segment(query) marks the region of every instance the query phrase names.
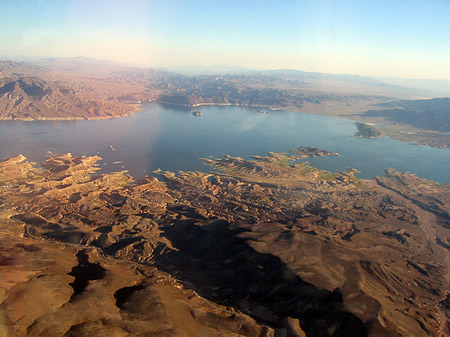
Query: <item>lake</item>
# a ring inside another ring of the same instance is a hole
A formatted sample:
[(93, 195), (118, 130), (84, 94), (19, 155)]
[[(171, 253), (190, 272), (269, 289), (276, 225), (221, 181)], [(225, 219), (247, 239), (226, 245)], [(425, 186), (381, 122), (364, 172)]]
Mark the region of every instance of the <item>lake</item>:
[[(219, 157), (227, 154), (233, 156), (263, 155), (270, 151), (281, 152), (301, 146), (309, 146), (340, 153), (340, 157), (324, 157), (307, 159), (313, 166), (334, 172), (352, 167), (362, 171), (357, 176), (363, 178), (371, 178), (376, 175), (383, 175), (385, 168), (389, 167), (414, 173), (421, 177), (440, 182), (450, 181), (450, 149), (438, 149), (401, 142), (385, 137), (378, 139), (366, 139), (354, 137), (355, 130), (354, 121), (286, 111), (274, 111), (269, 114), (258, 113), (256, 108), (243, 108), (235, 106), (206, 106), (194, 108), (179, 107), (150, 103), (132, 117), (94, 121), (0, 121), (0, 160), (23, 153), (29, 160), (42, 162), (48, 150), (56, 154), (70, 152), (75, 155), (100, 155), (104, 159), (100, 164), (102, 171), (108, 172), (126, 169), (137, 179), (157, 169), (174, 171), (209, 170), (200, 159), (208, 156)], [(197, 117), (192, 115), (193, 110), (200, 110), (204, 115)]]

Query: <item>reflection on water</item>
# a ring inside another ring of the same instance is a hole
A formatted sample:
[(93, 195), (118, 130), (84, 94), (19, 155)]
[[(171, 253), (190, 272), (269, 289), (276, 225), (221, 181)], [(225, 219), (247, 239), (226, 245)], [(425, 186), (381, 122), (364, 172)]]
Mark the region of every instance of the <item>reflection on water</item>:
[[(352, 167), (362, 171), (359, 177), (370, 178), (375, 175), (383, 175), (385, 167), (392, 167), (398, 170), (412, 172), (422, 177), (441, 182), (450, 181), (450, 150), (436, 149), (425, 146), (417, 146), (385, 138), (372, 140), (352, 137), (356, 130), (353, 121), (291, 112), (275, 111), (270, 114), (257, 113), (257, 109), (226, 106), (207, 106), (193, 109), (159, 105), (151, 103), (133, 117), (99, 121), (79, 121), (35, 122), (8, 121), (0, 122), (0, 159), (22, 154), (34, 161), (42, 161), (48, 150), (54, 153), (70, 152), (76, 155), (99, 155), (105, 159), (100, 165), (105, 172), (127, 169), (136, 177), (144, 176), (159, 168), (172, 171), (209, 170), (201, 161), (201, 157), (230, 155), (234, 156), (263, 155), (269, 151), (280, 152), (301, 146), (311, 146), (338, 153), (342, 156), (309, 159), (310, 163), (317, 167), (334, 171)], [(200, 110), (204, 116), (197, 117), (190, 114), (194, 110)]]

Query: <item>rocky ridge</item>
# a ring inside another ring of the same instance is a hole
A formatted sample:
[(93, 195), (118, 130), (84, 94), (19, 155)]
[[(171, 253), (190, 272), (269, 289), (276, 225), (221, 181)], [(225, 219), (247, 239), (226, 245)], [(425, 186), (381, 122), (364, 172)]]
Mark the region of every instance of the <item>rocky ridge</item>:
[(134, 109), (130, 110), (130, 106), (126, 104), (119, 104), (97, 99), (84, 99), (72, 88), (63, 84), (48, 81), (35, 77), (23, 77), (19, 78), (0, 78), (0, 119), (13, 119), (32, 120), (39, 119), (43, 120), (74, 119), (100, 119), (124, 116), (130, 114)]

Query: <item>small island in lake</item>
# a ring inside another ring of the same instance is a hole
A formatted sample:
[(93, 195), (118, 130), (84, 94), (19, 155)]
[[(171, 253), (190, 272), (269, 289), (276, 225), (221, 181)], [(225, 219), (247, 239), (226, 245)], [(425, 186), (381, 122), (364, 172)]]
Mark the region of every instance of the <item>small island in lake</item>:
[(300, 147), (296, 149), (290, 149), (289, 152), (295, 153), (298, 158), (302, 159), (310, 157), (314, 157), (335, 156), (339, 156), (339, 153), (326, 151), (315, 148), (313, 147), (307, 146), (305, 147)]
[(356, 128), (357, 126), (357, 131), (354, 136), (372, 139), (379, 138), (383, 136), (381, 132), (371, 125), (367, 123), (357, 122), (355, 122)]
[(194, 116), (201, 116), (204, 114), (202, 112), (198, 111), (193, 111), (192, 114)]

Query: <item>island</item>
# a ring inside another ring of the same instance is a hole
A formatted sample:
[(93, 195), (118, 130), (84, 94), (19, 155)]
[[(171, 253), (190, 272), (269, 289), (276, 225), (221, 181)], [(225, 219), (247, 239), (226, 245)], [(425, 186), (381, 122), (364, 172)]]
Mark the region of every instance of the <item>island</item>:
[(298, 160), (309, 156), (337, 154), (313, 148), (301, 147), (289, 154), (275, 153), (246, 159), (230, 156), (203, 159), (214, 169), (210, 173), (156, 171), (155, 175), (136, 180), (125, 172), (100, 173), (98, 163), (102, 160), (99, 156), (79, 157), (71, 154), (49, 155), (39, 166), (20, 156), (0, 162), (0, 269), (1, 328), (9, 336), (44, 336), (50, 331), (56, 336), (121, 335), (208, 336), (436, 336), (449, 334), (450, 185), (431, 182), (411, 174), (388, 169), (385, 176), (369, 180), (359, 179), (352, 168), (338, 173), (318, 169)]
[(372, 125), (368, 123), (359, 122), (355, 122), (355, 126), (357, 127), (357, 131), (355, 134), (356, 137), (360, 137), (365, 138), (374, 139), (383, 137), (383, 134), (377, 129)]
[(192, 114), (194, 116), (198, 116), (196, 117), (201, 116), (203, 115), (203, 113), (197, 110), (198, 111), (193, 111)]
[(301, 159), (310, 157), (314, 157), (335, 156), (339, 156), (339, 153), (326, 151), (317, 148), (306, 146), (308, 147), (300, 147), (296, 149), (292, 149), (288, 151), (291, 152), (295, 154), (295, 156)]

